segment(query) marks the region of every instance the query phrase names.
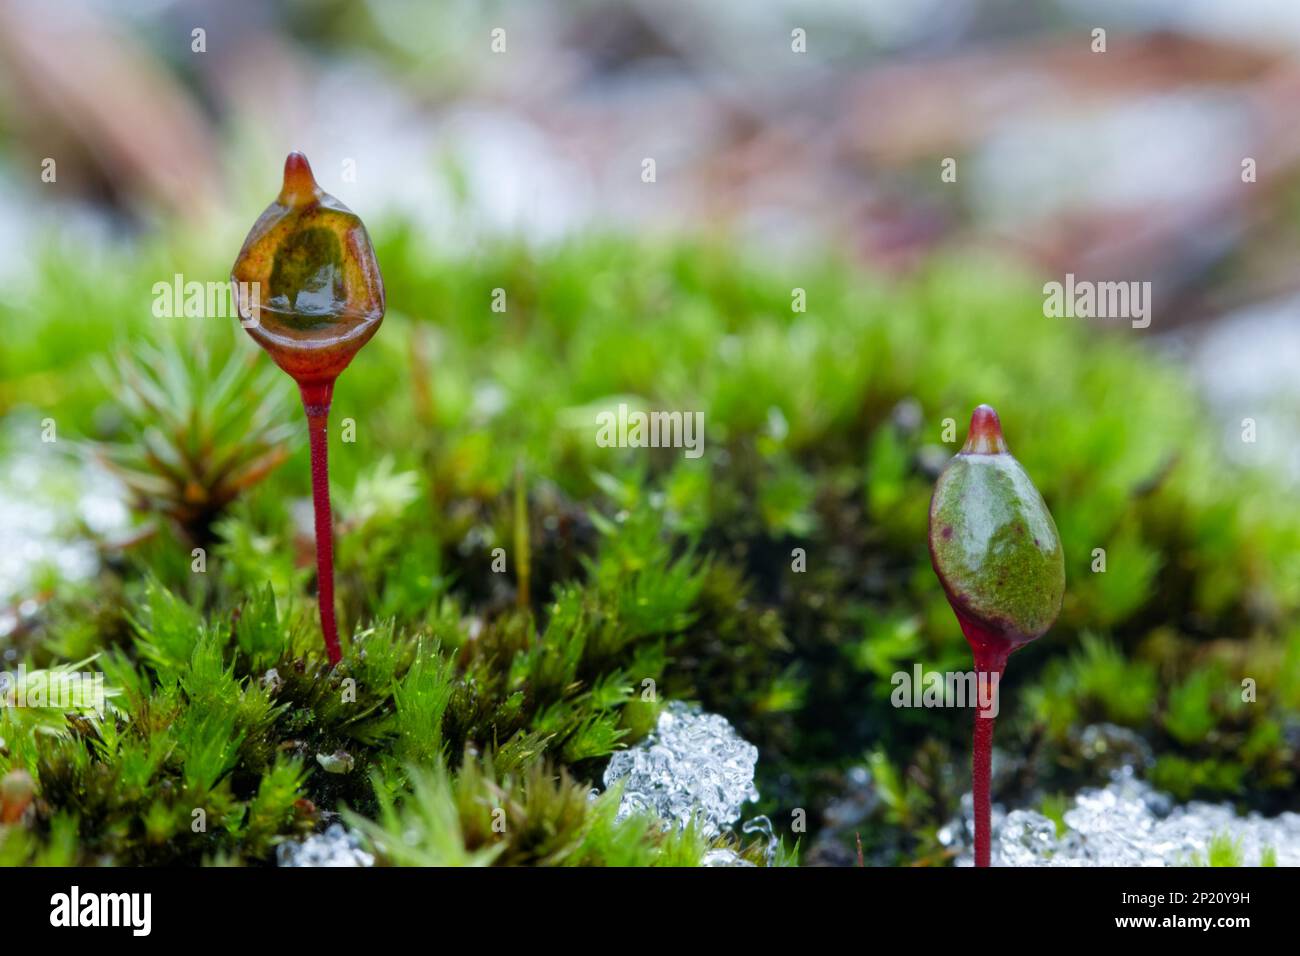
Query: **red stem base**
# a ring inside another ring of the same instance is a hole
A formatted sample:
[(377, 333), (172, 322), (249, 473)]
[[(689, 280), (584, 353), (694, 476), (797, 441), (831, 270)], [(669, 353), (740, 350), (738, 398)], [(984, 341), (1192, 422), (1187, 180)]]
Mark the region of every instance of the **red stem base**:
[(334, 601), (334, 577), (332, 543), (332, 515), (329, 496), (327, 440), (327, 422), (332, 397), (333, 381), (322, 383), (300, 383), (300, 390), (308, 422), (309, 433), (318, 580), (318, 600), (323, 634), (330, 666), (337, 665), (341, 659), (341, 650), (337, 630)]
[[(991, 863), (991, 762), (995, 720), (993, 715), (985, 715), (977, 701), (973, 741), (972, 772), (972, 786), (975, 832), (974, 853), (975, 867), (989, 867)], [(977, 649), (975, 655), (976, 675), (980, 687), (988, 687), (993, 700), (997, 700), (998, 688), (1006, 663), (1006, 653)]]

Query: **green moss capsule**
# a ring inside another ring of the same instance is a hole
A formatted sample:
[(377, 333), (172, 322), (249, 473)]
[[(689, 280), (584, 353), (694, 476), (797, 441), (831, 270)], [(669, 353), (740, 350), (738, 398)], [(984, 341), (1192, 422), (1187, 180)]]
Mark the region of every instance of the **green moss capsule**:
[(1063, 552), (1057, 529), (1047, 506), (1022, 466), (1008, 451), (995, 410), (984, 404), (974, 410), (966, 445), (946, 466), (936, 485), (930, 508), (929, 544), (933, 566), (971, 644), (1002, 642), (1004, 654), (1044, 634), (1055, 621), (1062, 603), (1065, 582)]

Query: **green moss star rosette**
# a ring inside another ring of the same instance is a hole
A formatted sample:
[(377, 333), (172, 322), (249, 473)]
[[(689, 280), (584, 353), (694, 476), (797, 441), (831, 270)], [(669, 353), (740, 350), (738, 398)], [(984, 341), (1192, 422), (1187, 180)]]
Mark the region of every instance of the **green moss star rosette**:
[(930, 508), (929, 544), (933, 566), (966, 635), (977, 653), (983, 649), (1004, 659), (1008, 653), (1045, 633), (1057, 618), (1062, 602), (1065, 582), (1063, 550), (1052, 515), (1025, 470), (1008, 450), (996, 411), (983, 404), (974, 410), (966, 444), (945, 468), (936, 485)]

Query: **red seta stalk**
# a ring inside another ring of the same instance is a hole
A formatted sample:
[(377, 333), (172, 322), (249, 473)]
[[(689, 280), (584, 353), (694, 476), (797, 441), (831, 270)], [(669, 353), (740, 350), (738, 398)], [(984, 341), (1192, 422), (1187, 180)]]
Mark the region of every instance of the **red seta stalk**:
[(328, 656), (331, 666), (337, 665), (341, 658), (334, 603), (334, 578), (332, 540), (332, 515), (329, 496), (327, 435), (327, 425), (333, 386), (333, 381), (322, 383), (300, 383), (300, 390), (309, 428), (312, 484), (318, 579), (318, 599), (322, 628)]
[[(991, 764), (995, 717), (977, 706), (975, 714), (972, 765), (972, 788), (975, 826), (974, 857), (976, 867), (989, 867), (991, 857)], [(998, 661), (995, 656), (976, 653), (976, 669), (978, 686), (990, 688), (995, 695), (1005, 666), (1005, 655)]]
[(996, 411), (983, 404), (974, 410), (966, 443), (944, 469), (936, 484), (930, 507), (929, 544), (932, 564), (973, 653), (979, 696), (973, 735), (972, 788), (975, 836), (974, 861), (977, 868), (991, 866), (991, 768), (994, 721), (999, 709), (1000, 685), (1008, 657), (1016, 649), (1046, 633), (1059, 614), (1065, 591), (1064, 559), (1058, 531), (1046, 505), (1021, 466), (1009, 453)]
[(335, 616), (332, 535), (327, 456), (327, 425), (334, 381), (379, 328), (385, 309), (384, 287), (372, 244), (360, 219), (339, 201), (320, 190), (305, 156), (292, 151), (285, 160), (282, 191), (253, 225), (230, 272), (244, 328), (299, 385), (309, 427), (318, 578), (318, 597), (323, 634), (331, 667), (340, 663), (341, 653)]
[(974, 859), (976, 867), (989, 867), (991, 858), (990, 844), (991, 836), (991, 797), (990, 793), (992, 744), (994, 729), (994, 718), (983, 716), (977, 709), (973, 739), (972, 778), (975, 832), (974, 843)]
[[(976, 868), (991, 866), (991, 769), (992, 747), (1000, 684), (1012, 645), (1003, 635), (983, 627), (958, 612), (959, 623), (972, 649), (980, 698), (975, 714), (972, 763), (972, 790), (975, 828), (974, 859)], [(985, 712), (985, 703), (992, 704), (991, 713)]]

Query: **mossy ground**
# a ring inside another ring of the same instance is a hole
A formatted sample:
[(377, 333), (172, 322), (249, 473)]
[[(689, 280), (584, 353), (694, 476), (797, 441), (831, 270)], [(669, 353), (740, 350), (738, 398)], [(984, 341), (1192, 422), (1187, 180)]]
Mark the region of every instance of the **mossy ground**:
[[(610, 753), (647, 732), (663, 699), (693, 699), (729, 718), (760, 751), (758, 788), (787, 850), (810, 846), (852, 766), (870, 767), (876, 800), (857, 828), (871, 862), (945, 862), (936, 834), (966, 786), (970, 713), (891, 708), (889, 675), (913, 668), (968, 670), (970, 656), (928, 562), (925, 524), (931, 487), (975, 403), (997, 406), (1010, 444), (1052, 508), (1064, 546), (1068, 592), (1058, 626), (1011, 661), (997, 743), (1018, 758), (1001, 798), (1050, 800), (1098, 773), (1080, 754), (1078, 731), (1099, 720), (1136, 729), (1158, 755), (1146, 776), (1178, 797), (1232, 798), (1262, 810), (1296, 809), (1296, 712), (1300, 704), (1300, 517), (1268, 476), (1228, 468), (1181, 373), (1120, 336), (1042, 317), (1040, 289), (994, 263), (939, 261), (903, 282), (883, 283), (835, 261), (776, 263), (703, 241), (661, 245), (600, 236), (541, 251), (506, 242), (450, 259), (430, 255), (410, 228), (373, 229), (390, 305), (382, 330), (338, 382), (330, 433), (343, 665), (324, 669), (309, 544), (296, 508), (309, 491), (304, 441), (279, 468), (188, 525), (176, 503), (191, 485), (228, 490), (219, 462), (282, 423), (301, 426), (301, 412), (271, 376), (254, 387), (273, 413), (255, 434), (204, 403), (203, 375), (168, 378), (201, 413), (151, 433), (149, 412), (122, 411), (122, 390), (89, 372), (104, 355), (157, 339), (177, 363), (202, 339), (217, 373), (232, 356), (269, 365), (232, 319), (152, 320), (149, 289), (162, 275), (223, 276), (222, 256), (163, 246), (94, 262), (49, 252), (29, 293), (0, 304), (7, 341), (0, 359), (0, 412), (12, 416), (3, 456), (54, 417), (61, 436), (154, 449), (140, 464), (163, 479), (134, 488), (155, 533), (127, 548), (106, 547), (104, 571), (88, 583), (49, 582), (40, 609), (5, 640), (30, 669), (94, 658), (119, 694), (103, 722), (9, 709), (0, 718), (0, 773), (21, 767), (36, 781), (34, 808), (0, 840), (4, 863), (268, 863), (279, 840), (310, 831), (325, 812), (345, 811), (392, 863), (698, 863), (707, 841), (639, 819), (615, 825), (612, 798), (586, 799)], [(595, 413), (617, 404), (706, 413), (705, 455), (597, 446)], [(806, 290), (807, 313), (792, 313), (792, 289)], [(213, 424), (192, 442), (183, 434), (195, 421)], [(506, 290), (506, 312), (492, 311), (493, 289)], [(205, 548), (205, 572), (193, 573), (193, 548)]]

